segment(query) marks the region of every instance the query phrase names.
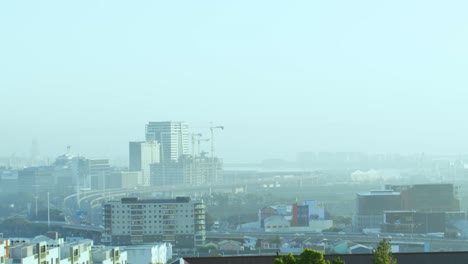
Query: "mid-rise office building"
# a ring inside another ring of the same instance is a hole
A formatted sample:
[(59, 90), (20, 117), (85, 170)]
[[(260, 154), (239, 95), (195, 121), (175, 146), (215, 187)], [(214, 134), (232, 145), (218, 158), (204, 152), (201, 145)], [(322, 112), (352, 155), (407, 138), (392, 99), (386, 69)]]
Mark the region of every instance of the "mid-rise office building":
[(123, 188), (128, 189), (137, 187), (141, 185), (142, 180), (141, 171), (121, 171), (117, 170), (112, 172), (111, 173), (106, 181), (106, 188), (112, 189)]
[[(88, 180), (90, 185), (89, 187), (94, 190), (100, 190), (107, 189), (107, 185), (106, 180), (110, 172), (110, 165), (108, 159), (86, 159), (84, 164), (85, 168), (84, 169), (86, 177)], [(83, 186), (86, 187), (88, 186)]]
[(204, 156), (192, 158), (191, 156), (183, 156), (176, 162), (160, 163), (151, 165), (151, 185), (154, 186), (183, 185), (200, 185), (210, 183), (216, 183), (222, 181), (223, 177), (222, 164), (221, 160), (217, 158), (212, 159)]
[(379, 191), (374, 191), (359, 193), (357, 193), (356, 200), (356, 211), (353, 217), (353, 227), (356, 231), (360, 231), (365, 228), (381, 228), (384, 221), (384, 211), (390, 211), (401, 210), (401, 204), (400, 193), (390, 190), (381, 190)]
[(160, 163), (160, 144), (156, 141), (147, 141), (143, 142), (129, 142), (129, 171), (141, 171), (141, 180), (140, 185), (146, 186), (150, 186), (150, 165), (156, 163)]
[(167, 242), (173, 244), (175, 249), (182, 249), (192, 250), (204, 244), (205, 242), (205, 206), (202, 201), (193, 200), (188, 197), (178, 197), (174, 199), (148, 199), (144, 200), (136, 198), (123, 198), (118, 201), (112, 201), (105, 204), (103, 210), (103, 219), (104, 225), (103, 242), (113, 245), (127, 245), (160, 242)]
[(149, 122), (146, 126), (146, 141), (155, 141), (159, 142), (161, 151), (160, 150), (161, 156), (160, 161), (163, 162), (178, 161), (181, 156), (189, 154), (189, 140), (188, 125), (184, 122), (177, 122), (168, 121), (164, 122)]
[(457, 197), (457, 188), (452, 184), (440, 183), (442, 184), (426, 184), (404, 185), (385, 185), (386, 189), (401, 192), (402, 210), (412, 210), (428, 212), (437, 212), (460, 211), (460, 203)]
[(37, 193), (40, 191), (53, 191), (56, 183), (54, 177), (53, 172), (53, 168), (50, 166), (42, 166), (38, 167), (31, 167), (25, 168), (19, 171), (18, 172), (18, 189), (22, 191), (22, 192)]
[(0, 192), (3, 193), (16, 193), (19, 191), (18, 180), (18, 170), (13, 170), (7, 169), (9, 170), (4, 170), (0, 171)]

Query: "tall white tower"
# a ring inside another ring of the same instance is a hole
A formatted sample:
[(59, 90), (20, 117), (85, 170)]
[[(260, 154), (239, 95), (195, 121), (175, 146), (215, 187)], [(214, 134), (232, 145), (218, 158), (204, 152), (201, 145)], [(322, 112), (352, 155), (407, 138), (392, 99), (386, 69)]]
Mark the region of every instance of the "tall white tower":
[(153, 140), (160, 143), (161, 154), (160, 161), (163, 163), (173, 161), (178, 161), (181, 156), (189, 154), (189, 138), (188, 127), (187, 123), (183, 122), (178, 122), (166, 121), (164, 122), (149, 122), (146, 126), (146, 140), (149, 141)]

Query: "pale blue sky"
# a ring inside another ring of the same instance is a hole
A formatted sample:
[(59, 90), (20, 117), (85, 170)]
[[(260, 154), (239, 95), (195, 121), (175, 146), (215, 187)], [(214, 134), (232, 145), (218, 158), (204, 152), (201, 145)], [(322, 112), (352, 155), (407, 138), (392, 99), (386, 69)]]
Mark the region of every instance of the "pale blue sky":
[(226, 126), (226, 130), (217, 135), (217, 149), (227, 162), (255, 161), (275, 157), (293, 159), (298, 151), (353, 151), (393, 153), (466, 153), (468, 129), (468, 1), (332, 1), (121, 1), (111, 0), (63, 1), (31, 1), (0, 1), (0, 156), (14, 155), (28, 155), (32, 139), (38, 139), (41, 154), (53, 157), (61, 153), (70, 144), (74, 151), (86, 155), (126, 160), (128, 141), (144, 139), (144, 123), (162, 120), (183, 120), (194, 126), (208, 126), (210, 121)]

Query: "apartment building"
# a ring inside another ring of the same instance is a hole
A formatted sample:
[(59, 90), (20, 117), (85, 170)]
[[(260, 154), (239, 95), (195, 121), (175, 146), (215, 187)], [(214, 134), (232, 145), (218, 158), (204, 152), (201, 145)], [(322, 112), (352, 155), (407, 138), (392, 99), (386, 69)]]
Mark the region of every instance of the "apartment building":
[(91, 259), (93, 260), (93, 264), (126, 264), (128, 263), (127, 252), (121, 250), (117, 247), (94, 246), (91, 251)]
[(130, 245), (159, 242), (167, 242), (174, 245), (174, 249), (181, 250), (192, 250), (205, 243), (205, 206), (202, 201), (193, 200), (189, 197), (178, 197), (174, 199), (151, 199), (123, 198), (118, 201), (112, 201), (105, 204), (103, 210), (103, 219), (104, 225), (103, 242), (114, 246), (121, 245)]
[(15, 263), (30, 264), (89, 264), (93, 263), (100, 264), (128, 264), (127, 256), (127, 252), (116, 247), (93, 246), (93, 240), (80, 238), (74, 238), (65, 240), (58, 237), (58, 233), (54, 232), (50, 232), (45, 236), (37, 236), (33, 238), (12, 238), (0, 240), (0, 264), (11, 264)]

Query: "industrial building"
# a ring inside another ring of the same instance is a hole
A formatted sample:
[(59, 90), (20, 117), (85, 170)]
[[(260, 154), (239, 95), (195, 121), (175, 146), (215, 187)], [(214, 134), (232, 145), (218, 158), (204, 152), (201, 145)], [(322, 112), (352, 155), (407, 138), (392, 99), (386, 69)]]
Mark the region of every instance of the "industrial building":
[(450, 218), (453, 221), (464, 219), (464, 214), (460, 214), (460, 203), (457, 197), (457, 188), (452, 184), (447, 184), (426, 184), (404, 185), (386, 185), (384, 190), (374, 191), (362, 193), (358, 193), (356, 197), (356, 211), (353, 217), (353, 227), (354, 231), (360, 231), (367, 228), (382, 228), (388, 232), (407, 233), (415, 233), (444, 232), (448, 226)]
[(383, 223), (384, 217), (384, 211), (393, 210), (401, 210), (401, 204), (400, 193), (389, 190), (382, 190), (378, 191), (371, 191), (369, 192), (357, 193), (356, 198), (356, 211), (353, 217), (353, 227), (356, 231), (360, 231), (365, 228), (380, 228)]
[(460, 203), (457, 197), (457, 188), (452, 184), (418, 184), (414, 185), (386, 185), (386, 189), (396, 191), (401, 193), (401, 202), (403, 210), (412, 210), (432, 212), (460, 211)]

